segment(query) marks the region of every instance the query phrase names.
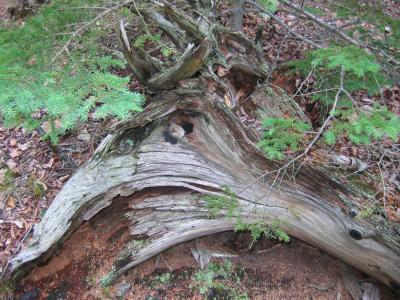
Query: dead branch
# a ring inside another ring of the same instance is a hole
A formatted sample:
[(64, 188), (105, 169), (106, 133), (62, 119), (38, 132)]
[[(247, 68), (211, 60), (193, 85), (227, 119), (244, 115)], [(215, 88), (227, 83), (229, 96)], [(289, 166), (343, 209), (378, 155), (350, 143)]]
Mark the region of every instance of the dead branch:
[(203, 65), (204, 61), (208, 56), (211, 46), (209, 41), (206, 38), (197, 48), (192, 51), (194, 44), (189, 44), (187, 48), (178, 62), (171, 68), (159, 74), (152, 78), (148, 81), (147, 86), (150, 91), (162, 90), (175, 88), (178, 82), (181, 80), (188, 78), (200, 70)]
[(364, 44), (359, 41), (352, 38), (338, 28), (330, 25), (322, 20), (311, 13), (296, 5), (288, 1), (284, 0), (282, 2), (289, 7), (297, 12), (302, 14), (317, 24), (340, 36), (344, 40), (351, 44), (352, 44), (361, 48), (367, 49), (374, 52), (379, 54), (385, 57), (390, 61), (396, 64), (396, 65), (400, 65), (400, 61), (399, 61), (381, 49)]
[(206, 34), (201, 31), (200, 26), (194, 22), (193, 23), (192, 19), (182, 12), (172, 7), (171, 5), (167, 4), (163, 4), (165, 13), (169, 18), (175, 22), (187, 33), (199, 41), (203, 40)]
[(154, 11), (151, 11), (147, 10), (144, 12), (146, 16), (147, 17), (151, 20), (162, 30), (166, 33), (174, 44), (179, 49), (183, 48), (184, 44), (182, 33), (179, 31), (177, 29), (172, 23), (167, 20), (160, 14)]
[(233, 6), (231, 27), (234, 31), (241, 32), (242, 32), (243, 28), (243, 17), (245, 12), (244, 7), (245, 0), (236, 0), (234, 1), (233, 2)]
[(324, 47), (318, 44), (298, 33), (293, 30), (279, 18), (269, 11), (257, 3), (249, 0), (245, 0), (245, 2), (252, 5), (259, 11), (267, 15), (274, 20), (280, 25), (286, 29), (290, 34), (299, 39), (311, 45), (316, 48), (322, 48)]
[(116, 29), (118, 41), (121, 49), (127, 61), (128, 65), (135, 76), (142, 84), (153, 74), (160, 70), (151, 60), (145, 52), (134, 48), (136, 47), (131, 46), (127, 37), (123, 22), (122, 19)]

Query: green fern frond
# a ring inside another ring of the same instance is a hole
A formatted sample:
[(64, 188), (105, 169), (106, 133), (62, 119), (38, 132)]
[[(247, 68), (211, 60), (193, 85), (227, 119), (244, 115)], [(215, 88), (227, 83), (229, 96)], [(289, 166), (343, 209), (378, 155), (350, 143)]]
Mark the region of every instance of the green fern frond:
[(266, 130), (261, 140), (258, 145), (266, 154), (268, 158), (273, 160), (276, 159), (280, 160), (284, 158), (283, 151), (290, 147), (292, 151), (297, 151), (299, 148), (299, 144), (303, 137), (305, 131), (311, 129), (310, 124), (297, 120), (289, 118), (266, 118), (263, 122), (263, 126)]
[[(94, 112), (97, 117), (115, 116), (122, 119), (129, 117), (132, 113), (140, 111), (144, 101), (143, 96), (128, 89), (129, 77), (121, 78), (109, 72), (116, 68), (125, 68), (125, 62), (103, 54), (98, 46), (100, 38), (106, 34), (108, 30), (100, 30), (97, 25), (92, 27), (80, 37), (75, 37), (76, 47), (54, 64), (49, 63), (65, 42), (70, 39), (70, 34), (62, 34), (76, 30), (76, 25), (91, 20), (95, 17), (95, 10), (86, 9), (77, 10), (65, 9), (77, 6), (82, 6), (82, 1), (76, 0), (55, 0), (48, 4), (42, 5), (36, 14), (27, 18), (22, 26), (12, 26), (0, 29), (0, 111), (5, 125), (10, 126), (22, 125), (31, 130), (48, 120), (60, 120), (62, 128), (53, 129), (47, 136), (53, 141), (57, 141), (59, 135), (68, 130), (72, 129), (78, 124), (87, 120), (89, 113)], [(103, 0), (84, 0), (84, 5), (90, 6), (94, 4), (103, 4)]]

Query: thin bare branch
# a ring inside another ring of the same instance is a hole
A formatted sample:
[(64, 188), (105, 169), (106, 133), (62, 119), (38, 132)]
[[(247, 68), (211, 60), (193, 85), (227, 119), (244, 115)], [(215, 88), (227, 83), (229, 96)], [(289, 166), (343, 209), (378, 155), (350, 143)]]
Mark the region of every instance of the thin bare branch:
[(399, 61), (381, 49), (368, 45), (364, 44), (357, 40), (356, 40), (349, 36), (344, 32), (340, 30), (340, 28), (330, 25), (316, 16), (300, 7), (286, 0), (282, 0), (283, 3), (292, 9), (302, 14), (317, 24), (333, 32), (338, 35), (344, 40), (351, 44), (355, 45), (361, 48), (367, 49), (383, 56), (390, 61), (396, 65), (400, 65), (400, 61)]
[(116, 10), (120, 9), (120, 8), (132, 3), (133, 3), (133, 0), (127, 0), (104, 11), (98, 14), (95, 18), (79, 27), (72, 35), (68, 41), (64, 44), (59, 52), (57, 52), (53, 59), (51, 63), (54, 63), (64, 52), (68, 53), (69, 49), (69, 48), (76, 37), (81, 35), (99, 20), (103, 18)]
[(293, 30), (279, 18), (269, 11), (257, 3), (249, 0), (245, 0), (245, 2), (252, 5), (256, 8), (261, 12), (268, 15), (271, 18), (276, 22), (287, 30), (290, 34), (299, 39), (311, 45), (316, 48), (322, 48), (324, 47), (303, 36)]

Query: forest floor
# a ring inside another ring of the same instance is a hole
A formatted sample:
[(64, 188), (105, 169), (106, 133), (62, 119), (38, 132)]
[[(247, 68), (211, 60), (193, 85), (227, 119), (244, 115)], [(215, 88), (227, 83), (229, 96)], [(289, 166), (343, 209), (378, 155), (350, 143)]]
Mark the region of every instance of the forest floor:
[[(117, 298), (138, 299), (200, 299), (204, 297), (200, 292), (206, 280), (199, 279), (204, 272), (199, 269), (191, 253), (191, 248), (195, 247), (194, 242), (185, 243), (165, 251), (160, 258), (150, 259), (123, 277), (120, 284), (108, 289), (101, 288), (97, 279), (106, 272), (119, 249), (117, 243), (114, 249), (105, 248), (104, 238), (110, 239), (121, 234), (122, 228), (109, 229), (106, 234), (97, 231), (91, 222), (80, 228), (75, 238), (80, 240), (68, 240), (59, 254), (47, 264), (38, 268), (27, 278), (16, 286), (18, 296), (27, 297), (22, 299), (102, 299)], [(101, 120), (91, 119), (63, 137), (55, 152), (36, 132), (28, 133), (22, 128), (7, 128), (0, 124), (0, 273), (6, 267), (8, 260), (20, 251), (34, 227), (40, 220), (54, 197), (77, 168), (90, 158), (102, 138), (107, 134), (107, 129), (117, 120), (111, 119)], [(341, 262), (324, 252), (295, 239), (286, 245), (263, 239), (249, 249), (250, 240), (248, 234), (224, 233), (201, 239), (197, 242), (211, 251), (239, 255), (228, 260), (234, 265), (226, 278), (220, 276), (215, 280), (222, 285), (214, 285), (207, 294), (222, 299), (234, 290), (239, 294), (246, 293), (252, 299), (340, 299), (351, 299), (342, 281), (343, 267)], [(263, 43), (263, 49), (266, 59), (280, 66), (284, 62), (302, 57), (309, 48), (307, 44), (289, 38), (281, 28), (254, 15), (246, 18), (245, 29), (247, 34), (254, 36), (259, 22), (265, 22), (266, 39)], [(344, 141), (328, 151), (357, 157), (372, 165), (375, 161), (368, 161), (368, 150), (353, 145), (348, 141)], [(288, 76), (277, 71), (272, 74), (272, 84), (281, 87), (290, 93), (296, 90), (296, 82), (301, 79), (293, 75)], [(392, 222), (400, 222), (400, 194), (394, 190), (394, 195), (386, 197), (387, 215)], [(390, 109), (400, 115), (400, 87), (394, 86), (387, 89), (385, 100)], [(319, 120), (318, 105), (305, 97), (296, 99), (314, 124)], [(399, 164), (387, 162), (382, 177), (389, 178), (391, 174), (399, 173)], [(307, 22), (296, 25), (297, 32), (315, 30), (316, 35), (321, 34), (320, 28), (311, 28)], [(359, 177), (379, 193), (383, 183), (379, 180), (372, 181), (366, 177)], [(394, 299), (392, 292), (376, 282), (380, 290), (382, 299)], [(7, 1), (0, 0), (0, 21), (8, 17), (5, 7)], [(388, 1), (394, 14), (400, 12), (400, 2)], [(85, 247), (97, 248), (96, 256), (87, 257)], [(383, 171), (375, 166), (368, 171), (372, 174), (379, 174)], [(371, 280), (354, 270), (353, 275), (366, 281)], [(354, 97), (365, 106), (364, 95)], [(285, 16), (286, 23), (292, 22), (291, 16)], [(384, 147), (394, 147), (392, 142)], [(44, 131), (49, 130), (44, 123)], [(216, 259), (220, 264), (222, 260)]]

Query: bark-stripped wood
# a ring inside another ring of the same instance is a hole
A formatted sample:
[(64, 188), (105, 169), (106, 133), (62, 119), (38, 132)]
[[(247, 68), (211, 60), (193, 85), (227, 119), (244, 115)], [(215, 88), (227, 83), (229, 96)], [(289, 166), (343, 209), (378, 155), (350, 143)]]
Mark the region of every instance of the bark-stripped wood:
[[(178, 19), (183, 15), (166, 4), (167, 15), (193, 37), (196, 44), (183, 55), (183, 60), (170, 70), (155, 72), (146, 83), (149, 90), (171, 89), (152, 96), (150, 106), (131, 120), (118, 124), (99, 146), (92, 159), (83, 166), (66, 184), (54, 200), (43, 219), (35, 230), (29, 245), (11, 261), (9, 270), (11, 277), (16, 278), (25, 274), (36, 265), (50, 259), (59, 249), (61, 244), (84, 222), (90, 219), (103, 209), (123, 199), (130, 205), (124, 217), (130, 220), (132, 236), (144, 241), (139, 248), (129, 248), (129, 254), (123, 262), (118, 261), (106, 281), (111, 281), (138, 264), (172, 246), (203, 236), (234, 229), (236, 219), (228, 219), (224, 211), (217, 219), (209, 219), (201, 196), (205, 194), (223, 194), (223, 187), (228, 186), (238, 197), (241, 218), (246, 222), (262, 221), (268, 224), (276, 218), (284, 219), (290, 224), (286, 229), (290, 235), (320, 248), (393, 288), (400, 288), (400, 252), (398, 246), (384, 238), (377, 230), (363, 221), (351, 218), (341, 207), (341, 197), (351, 201), (355, 196), (325, 173), (307, 166), (293, 170), (298, 172), (294, 182), (286, 178), (276, 181), (275, 172), (260, 178), (260, 173), (276, 170), (281, 165), (266, 159), (256, 146), (260, 134), (253, 128), (246, 127), (233, 111), (235, 106), (226, 106), (227, 84), (237, 93), (242, 81), (255, 85), (266, 76), (267, 68), (255, 46), (240, 34), (212, 27), (206, 39), (200, 29), (193, 28), (195, 21)], [(263, 109), (266, 115), (277, 116), (286, 113), (295, 113), (298, 108), (289, 97), (286, 104), (276, 100), (279, 96), (271, 90), (259, 89), (240, 104)], [(195, 78), (191, 78), (204, 62), (211, 50), (215, 54), (214, 62), (225, 69), (226, 73), (219, 77), (206, 65)], [(176, 142), (171, 141), (167, 131), (171, 123), (183, 126), (190, 124), (192, 129)], [(134, 147), (128, 149), (121, 147), (127, 139), (135, 141)], [(129, 60), (129, 46), (123, 51)], [(305, 119), (304, 115), (297, 113), (299, 119)]]

